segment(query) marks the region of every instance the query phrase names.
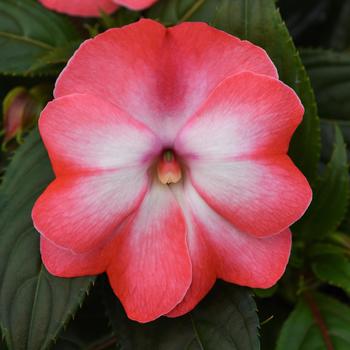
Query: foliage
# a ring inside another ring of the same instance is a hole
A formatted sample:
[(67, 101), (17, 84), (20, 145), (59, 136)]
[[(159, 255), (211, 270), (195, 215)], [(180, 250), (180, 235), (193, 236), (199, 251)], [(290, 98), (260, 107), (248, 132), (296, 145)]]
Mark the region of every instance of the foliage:
[(1, 204), (0, 219), (0, 236), (1, 240), (0, 255), (0, 277), (1, 285), (0, 294), (1, 326), (9, 349), (31, 349), (35, 350), (48, 347), (52, 340), (56, 338), (63, 325), (70, 319), (81, 303), (93, 280), (92, 278), (61, 279), (53, 276), (48, 273), (41, 262), (39, 248), (39, 236), (35, 231), (31, 219), (31, 209), (36, 199), (45, 186), (53, 179), (52, 171), (45, 151), (40, 140), (38, 133), (34, 131), (15, 155), (6, 173), (0, 192)]
[[(177, 319), (162, 318), (147, 325), (141, 325), (127, 319), (121, 306), (103, 277), (92, 277), (65, 279), (54, 277), (47, 272), (41, 262), (39, 248), (39, 236), (33, 227), (30, 214), (34, 202), (53, 177), (50, 163), (35, 126), (26, 137), (23, 146), (13, 139), (0, 155), (0, 173), (3, 177), (0, 190), (0, 324), (4, 341), (0, 342), (0, 349), (18, 350), (23, 349), (90, 350), (99, 349), (146, 350), (198, 349), (277, 350), (346, 350), (350, 348), (350, 258), (349, 171), (348, 164), (350, 137), (350, 38), (349, 26), (350, 0), (309, 0), (302, 2), (280, 0), (282, 19), (274, 0), (160, 0), (151, 8), (141, 13), (122, 9), (111, 15), (103, 14), (97, 19), (72, 18), (47, 10), (35, 0), (0, 0), (0, 98), (2, 105), (11, 91), (31, 91), (43, 83), (50, 88), (68, 60), (82, 41), (107, 29), (131, 23), (142, 17), (154, 18), (167, 25), (172, 25), (185, 21), (204, 21), (218, 28), (259, 45), (267, 51), (278, 69), (280, 78), (297, 92), (305, 108), (305, 116), (291, 144), (290, 155), (312, 184), (314, 196), (312, 204), (304, 217), (293, 226), (294, 239), (291, 260), (284, 277), (276, 286), (266, 291), (255, 290), (255, 300), (250, 290), (220, 282), (198, 307), (189, 314)], [(298, 47), (293, 42), (284, 21), (289, 27)], [(322, 15), (319, 23), (314, 18)]]
[(306, 349), (310, 350), (323, 349), (331, 349), (338, 350), (347, 349), (350, 345), (349, 329), (348, 326), (350, 322), (350, 308), (342, 303), (330, 297), (320, 294), (316, 294), (306, 293), (304, 297), (300, 300), (295, 309), (290, 315), (283, 328), (277, 345), (276, 350), (297, 350)]
[[(79, 36), (74, 27), (70, 21), (47, 10), (38, 4), (30, 0), (1, 0), (0, 5), (0, 45), (2, 48), (2, 53), (0, 56), (0, 73), (14, 75), (55, 74), (59, 72), (60, 68), (56, 64), (65, 62), (75, 50), (76, 46), (71, 43), (79, 40)], [(62, 51), (68, 51), (70, 54), (62, 53)]]
[(155, 349), (166, 350), (187, 349), (192, 350), (203, 349), (214, 350), (218, 349), (229, 350), (248, 350), (259, 349), (258, 330), (258, 321), (255, 303), (250, 292), (246, 289), (218, 282), (216, 289), (210, 293), (206, 300), (191, 313), (182, 317), (174, 319), (161, 319), (145, 325), (141, 325), (127, 319), (121, 306), (113, 294), (106, 292), (104, 296), (107, 313), (119, 347), (126, 350), (151, 350)]

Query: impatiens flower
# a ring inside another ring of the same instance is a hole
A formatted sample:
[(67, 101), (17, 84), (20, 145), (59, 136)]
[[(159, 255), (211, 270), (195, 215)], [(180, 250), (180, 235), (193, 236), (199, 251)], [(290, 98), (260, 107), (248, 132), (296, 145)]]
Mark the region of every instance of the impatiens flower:
[(146, 8), (150, 6), (158, 0), (39, 0), (44, 6), (52, 10), (67, 14), (74, 16), (99, 16), (102, 11), (106, 13), (111, 13), (115, 11), (119, 6), (123, 6), (133, 10), (141, 10)]
[(295, 92), (279, 80), (276, 69), (264, 50), (202, 23), (184, 23), (168, 29), (150, 19), (118, 29), (112, 29), (84, 43), (78, 50), (58, 79), (55, 90), (55, 100), (47, 105), (40, 118), (40, 131), (50, 157), (56, 177), (36, 203), (33, 212), (34, 223), (41, 236), (41, 255), (47, 270), (56, 276), (69, 277), (98, 274), (106, 271), (111, 285), (130, 318), (142, 322), (150, 321), (162, 315), (179, 316), (191, 310), (208, 292), (218, 278), (240, 285), (261, 288), (271, 287), (283, 274), (290, 254), (291, 238), (289, 227), (303, 215), (310, 202), (312, 194), (307, 181), (287, 155), (290, 139), (303, 116), (303, 108)]

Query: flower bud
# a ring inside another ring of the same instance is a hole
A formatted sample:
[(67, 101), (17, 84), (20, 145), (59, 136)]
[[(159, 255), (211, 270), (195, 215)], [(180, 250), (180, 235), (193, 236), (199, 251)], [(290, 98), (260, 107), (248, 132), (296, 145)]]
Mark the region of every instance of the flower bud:
[(5, 148), (8, 142), (15, 138), (20, 144), (22, 133), (28, 130), (34, 126), (43, 107), (50, 97), (49, 88), (47, 85), (39, 85), (27, 90), (27, 87), (17, 87), (11, 90), (6, 96), (3, 102), (3, 129), (4, 137), (2, 147)]

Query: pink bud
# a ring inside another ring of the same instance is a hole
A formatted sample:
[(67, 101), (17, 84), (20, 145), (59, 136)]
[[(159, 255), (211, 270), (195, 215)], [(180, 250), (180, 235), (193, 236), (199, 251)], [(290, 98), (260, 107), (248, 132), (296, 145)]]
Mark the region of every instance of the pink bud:
[(29, 90), (24, 87), (17, 87), (13, 89), (8, 93), (3, 102), (3, 121), (4, 133), (3, 148), (11, 139), (16, 138), (19, 142), (21, 139), (22, 133), (32, 127), (35, 123), (43, 106), (48, 101), (48, 87), (37, 86)]

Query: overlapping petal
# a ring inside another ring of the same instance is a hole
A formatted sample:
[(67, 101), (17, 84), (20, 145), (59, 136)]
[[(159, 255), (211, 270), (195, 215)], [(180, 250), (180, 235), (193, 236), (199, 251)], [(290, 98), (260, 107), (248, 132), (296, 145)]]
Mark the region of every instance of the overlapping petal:
[(175, 187), (177, 196), (186, 215), (186, 221), (188, 229), (188, 242), (192, 265), (192, 284), (183, 301), (167, 315), (171, 317), (176, 317), (186, 313), (193, 309), (197, 304), (209, 291), (217, 278), (240, 285), (258, 288), (268, 288), (275, 284), (282, 275), (288, 262), (291, 245), (291, 238), (290, 231), (286, 230), (277, 235), (264, 238), (258, 238), (244, 233), (240, 231), (227, 221), (217, 214), (203, 201), (189, 183), (184, 190)]
[(157, 22), (149, 20), (142, 20), (137, 23), (117, 29), (110, 30), (83, 44), (71, 60), (57, 82), (54, 96), (58, 97), (73, 93), (87, 93), (98, 96), (118, 105), (129, 114), (145, 123), (162, 137), (165, 143), (171, 144), (178, 131), (186, 121), (203, 103), (213, 89), (223, 80), (229, 76), (244, 71), (248, 71), (277, 77), (276, 69), (264, 50), (246, 41), (242, 41), (226, 33), (215, 29), (203, 23), (186, 23), (167, 29)]
[(159, 183), (155, 182), (135, 216), (124, 228), (122, 233), (118, 235), (117, 248), (113, 261), (107, 271), (112, 287), (124, 306), (129, 318), (142, 322), (147, 322), (167, 313), (177, 305), (184, 297), (191, 283), (192, 277), (191, 263), (187, 247), (185, 222), (180, 207), (169, 188)]
[(220, 84), (196, 114), (187, 123), (176, 139), (175, 148), (179, 155), (186, 159), (191, 179), (197, 190), (210, 206), (244, 232), (261, 236), (277, 233), (287, 228), (302, 216), (310, 203), (312, 194), (306, 179), (286, 155), (291, 137), (302, 118), (303, 108), (294, 91), (277, 80), (266, 76), (245, 72), (229, 78)]
[(117, 9), (118, 7), (117, 3), (112, 0), (39, 0), (44, 6), (50, 9), (67, 14), (74, 16), (99, 16), (102, 11), (106, 13), (111, 13)]
[(41, 235), (40, 246), (42, 260), (47, 270), (53, 275), (67, 278), (72, 277), (92, 275), (103, 273), (106, 269), (116, 248), (112, 240), (105, 245), (91, 251), (84, 253), (77, 253), (65, 248), (56, 245), (42, 236)]
[(160, 152), (162, 146), (156, 136), (145, 126), (132, 118), (116, 106), (98, 97), (87, 95), (75, 94), (56, 99), (48, 104), (42, 113), (39, 122), (39, 127), (41, 135), (49, 154), (55, 173), (59, 176), (90, 171), (112, 170), (136, 165), (146, 167), (154, 156)]
[(58, 245), (77, 252), (86, 252), (101, 244), (116, 232), (118, 226), (141, 202), (149, 184), (147, 169), (154, 155), (160, 151), (161, 145), (153, 133), (146, 127), (133, 119), (117, 107), (94, 96), (74, 94), (53, 101), (44, 109), (39, 122), (41, 135), (48, 150), (57, 178), (46, 190), (36, 203), (32, 213), (36, 228), (41, 234)]
[(176, 140), (175, 149), (182, 157), (205, 160), (244, 159), (260, 156), (269, 156), (287, 153), (290, 140), (295, 130), (301, 121), (304, 111), (302, 104), (294, 91), (280, 81), (270, 77), (249, 72), (244, 72), (228, 78), (219, 84), (197, 112), (180, 132)]
[(265, 158), (226, 162), (192, 161), (190, 167), (190, 176), (194, 186), (207, 203), (218, 213), (227, 219), (241, 231), (258, 236), (268, 236), (286, 229), (303, 215), (310, 203), (312, 194), (309, 184), (303, 175), (286, 155)]
[(147, 176), (144, 169), (134, 168), (128, 168), (117, 171), (108, 171), (103, 173), (65, 176), (61, 176), (52, 182), (36, 202), (32, 214), (33, 220), (36, 228), (43, 236), (58, 245), (77, 252), (85, 252), (95, 249), (103, 244), (116, 234), (118, 227), (128, 215), (137, 209), (143, 199), (149, 185)]

